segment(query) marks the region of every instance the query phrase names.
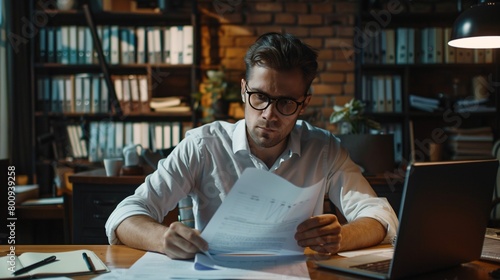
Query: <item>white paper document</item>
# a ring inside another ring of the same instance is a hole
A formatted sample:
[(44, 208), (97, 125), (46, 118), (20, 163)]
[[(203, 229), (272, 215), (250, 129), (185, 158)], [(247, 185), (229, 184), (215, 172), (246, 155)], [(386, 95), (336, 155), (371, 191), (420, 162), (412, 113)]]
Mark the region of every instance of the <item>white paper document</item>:
[(297, 187), (281, 177), (269, 172), (253, 168), (248, 168), (243, 173), (205, 228), (201, 235), (209, 243), (209, 253), (213, 255), (222, 254), (271, 254), (284, 255), (303, 254), (303, 248), (299, 247), (294, 237), (297, 226), (311, 216), (318, 205), (322, 210), (321, 181), (312, 186), (304, 187)]
[(140, 279), (144, 280), (155, 279), (292, 279), (301, 280), (310, 279), (306, 263), (307, 262), (288, 259), (285, 256), (283, 260), (277, 259), (273, 261), (268, 260), (260, 266), (256, 264), (250, 269), (244, 269), (221, 267), (210, 270), (198, 270), (194, 268), (192, 260), (173, 260), (162, 254), (152, 252), (148, 252), (130, 268), (122, 279)]
[(303, 250), (294, 238), (297, 226), (323, 208), (323, 198), (322, 181), (312, 186), (298, 187), (270, 172), (253, 168), (249, 168), (244, 171), (201, 234), (209, 245), (209, 251), (206, 255), (201, 253), (197, 254), (195, 260), (185, 261), (173, 260), (164, 255), (149, 252), (132, 266), (127, 276), (143, 279), (154, 279), (160, 275), (164, 278), (223, 279), (310, 279)]

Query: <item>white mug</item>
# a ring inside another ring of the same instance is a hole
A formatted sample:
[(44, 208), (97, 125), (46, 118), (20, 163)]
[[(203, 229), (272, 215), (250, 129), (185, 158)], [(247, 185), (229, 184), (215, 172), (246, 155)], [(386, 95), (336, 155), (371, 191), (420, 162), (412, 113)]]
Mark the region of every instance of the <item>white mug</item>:
[(104, 165), (107, 177), (108, 176), (119, 176), (123, 163), (123, 159), (121, 158), (107, 158), (105, 159), (104, 160)]

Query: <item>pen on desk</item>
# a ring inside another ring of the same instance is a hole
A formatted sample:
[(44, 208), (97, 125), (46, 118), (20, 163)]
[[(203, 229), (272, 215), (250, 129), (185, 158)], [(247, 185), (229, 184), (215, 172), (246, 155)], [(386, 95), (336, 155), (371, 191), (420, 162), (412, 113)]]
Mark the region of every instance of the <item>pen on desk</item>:
[(16, 276), (30, 271), (39, 267), (43, 266), (52, 262), (56, 261), (56, 256), (51, 256), (47, 258), (35, 263), (20, 269), (15, 271), (13, 274), (13, 275), (17, 275)]
[(94, 265), (90, 257), (84, 252), (82, 254), (83, 258), (86, 263), (89, 270), (93, 272), (95, 272), (95, 270), (96, 270)]

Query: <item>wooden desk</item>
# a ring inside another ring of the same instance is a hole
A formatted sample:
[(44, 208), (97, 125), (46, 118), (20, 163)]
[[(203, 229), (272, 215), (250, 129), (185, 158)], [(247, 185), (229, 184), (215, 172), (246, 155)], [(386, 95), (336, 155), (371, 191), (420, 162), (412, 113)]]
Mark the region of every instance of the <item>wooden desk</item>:
[[(24, 252), (59, 252), (82, 249), (88, 249), (94, 251), (103, 261), (112, 270), (116, 268), (128, 268), (144, 255), (144, 251), (134, 249), (121, 245), (20, 245), (16, 247), (16, 254), (18, 255)], [(420, 276), (412, 279), (466, 279), (470, 280), (477, 279), (491, 279), (488, 273), (493, 270), (500, 268), (500, 264), (496, 263), (481, 261), (474, 261), (454, 268)], [(359, 276), (337, 272), (322, 268), (318, 268), (314, 263), (314, 259), (330, 258), (326, 256), (315, 255), (311, 250), (305, 250), (308, 257), (308, 268), (311, 279), (331, 280), (344, 279), (366, 279)], [(95, 275), (89, 275), (85, 276), (78, 276), (73, 279), (90, 279), (95, 277)], [(8, 254), (6, 246), (2, 250), (2, 255)], [(340, 257), (338, 256), (331, 256), (334, 258)]]

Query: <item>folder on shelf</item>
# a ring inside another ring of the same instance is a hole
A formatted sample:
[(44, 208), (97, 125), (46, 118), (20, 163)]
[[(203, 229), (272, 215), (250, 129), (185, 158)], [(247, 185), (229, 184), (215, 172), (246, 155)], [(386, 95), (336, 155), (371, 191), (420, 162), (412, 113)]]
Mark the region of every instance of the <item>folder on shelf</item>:
[(408, 49), (407, 47), (409, 46), (408, 41), (408, 28), (397, 28), (396, 31), (396, 63), (399, 64), (407, 64), (408, 62)]
[(485, 50), (483, 49), (475, 49), (473, 50), (474, 54), (474, 63), (479, 63), (477, 64), (485, 63)]
[(153, 30), (153, 34), (154, 40), (153, 39), (154, 44), (153, 49), (154, 63), (161, 63), (162, 61), (161, 36), (161, 31), (160, 27), (153, 27), (152, 30)]
[(173, 146), (172, 143), (172, 124), (168, 122), (163, 124), (163, 149), (167, 149)]
[(92, 90), (91, 83), (91, 77), (90, 75), (86, 75), (83, 79), (83, 90), (82, 88), (83, 93), (82, 112), (85, 113), (90, 113), (91, 111), (91, 104), (92, 98), (91, 94)]
[(47, 62), (51, 63), (56, 62), (56, 58), (55, 36), (56, 34), (55, 27), (47, 27)]
[(151, 112), (151, 109), (149, 105), (150, 95), (148, 87), (148, 84), (147, 77), (143, 75), (139, 76), (138, 77), (138, 87), (140, 96), (141, 106), (140, 105), (142, 114), (143, 113), (147, 113)]
[(182, 136), (181, 134), (182, 130), (181, 123), (179, 122), (174, 122), (170, 125), (172, 125), (172, 146), (177, 146), (181, 140)]
[(130, 79), (126, 76), (121, 76), (120, 78), (122, 83), (123, 97), (123, 102), (120, 104), (123, 104), (122, 109), (124, 113), (132, 113), (132, 105), (131, 94)]
[(77, 132), (77, 126), (75, 125), (67, 125), (67, 130), (71, 146), (72, 154), (73, 158), (81, 158), (83, 157), (83, 153), (80, 146), (79, 139)]
[(100, 78), (97, 74), (92, 77), (92, 98), (91, 113), (101, 113), (101, 108), (100, 110), (101, 102), (101, 83)]
[(183, 58), (182, 64), (192, 64), (193, 62), (193, 53), (194, 49), (193, 44), (193, 26), (184, 26), (183, 29), (183, 54), (182, 58)]
[(407, 63), (410, 64), (414, 64), (416, 60), (416, 55), (415, 44), (416, 40), (415, 39), (416, 33), (414, 28), (407, 28), (408, 45), (407, 48)]
[[(84, 28), (85, 30), (85, 60), (81, 62), (85, 64), (92, 64), (97, 55), (94, 56), (93, 40), (91, 34), (91, 32), (89, 28)], [(98, 33), (99, 31), (101, 29), (98, 29)]]
[(155, 41), (154, 28), (152, 27), (147, 27), (146, 35), (147, 40), (146, 44), (147, 48), (146, 54), (147, 52), (147, 62), (151, 63), (152, 64), (156, 63), (154, 49), (155, 44), (154, 39)]
[(119, 60), (121, 64), (128, 64), (130, 63), (129, 58), (129, 46), (128, 48), (129, 41), (129, 37), (128, 28), (124, 27), (120, 27), (119, 30), (119, 41), (120, 47), (119, 56)]
[(110, 52), (110, 58), (109, 63), (112, 64), (119, 64), (120, 62), (120, 52), (119, 54), (120, 46), (119, 28), (117, 25), (113, 25), (111, 26), (110, 27), (110, 44), (109, 48)]
[(101, 83), (100, 90), (101, 88), (100, 94), (101, 104), (100, 108), (101, 112), (105, 113), (109, 112), (110, 108), (109, 103), (109, 92), (108, 87), (103, 76), (101, 75), (100, 74), (99, 79)]
[(107, 25), (103, 26), (101, 26), (102, 32), (102, 45), (103, 55), (105, 59), (108, 63), (111, 63), (111, 39), (112, 41), (111, 34), (111, 27)]
[(170, 46), (170, 63), (173, 64), (179, 64), (182, 60), (182, 55), (183, 39), (182, 26), (174, 26), (170, 27), (170, 39), (171, 37)]
[(163, 146), (163, 127), (162, 123), (152, 123), (150, 127), (151, 129), (151, 131), (154, 136), (152, 139), (153, 139), (154, 143), (153, 142), (153, 147), (155, 151), (165, 149)]
[(75, 125), (74, 127), (76, 134), (77, 144), (80, 150), (80, 157), (83, 158), (87, 158), (88, 156), (86, 141), (83, 135), (82, 127), (79, 125)]
[(393, 76), (387, 75), (385, 76), (384, 77), (384, 83), (385, 99), (385, 103), (384, 112), (392, 112), (394, 111), (393, 100)]
[(130, 103), (124, 98), (126, 98), (124, 92), (124, 83), (121, 77), (117, 76), (113, 78), (113, 80), (117, 98), (117, 100), (120, 104), (120, 106), (124, 114), (129, 114), (130, 112)]
[(41, 78), (43, 81), (43, 111), (46, 113), (51, 111), (51, 78), (49, 77), (45, 77)]
[[(140, 122), (135, 122), (133, 123), (132, 124), (132, 138), (133, 136), (132, 143), (135, 144), (140, 144), (142, 145), (142, 134), (148, 134), (148, 130), (144, 131), (142, 129), (142, 123)], [(143, 148), (147, 148), (148, 147), (144, 147), (143, 145)]]
[(38, 61), (42, 63), (45, 62), (47, 62), (47, 29), (43, 27), (39, 29), (38, 40), (39, 43), (38, 48)]
[(493, 50), (491, 49), (487, 49), (483, 50), (485, 51), (485, 63), (493, 63)]
[(66, 87), (65, 80), (65, 76), (59, 76), (57, 79), (58, 91), (57, 110), (57, 112), (61, 113), (64, 112), (65, 103)]
[(134, 143), (134, 138), (133, 123), (129, 122), (126, 122), (124, 125), (124, 145), (129, 145)]
[(444, 59), (444, 46), (445, 42), (444, 41), (443, 28), (439, 27), (437, 27), (436, 26), (434, 35), (435, 37), (434, 42), (435, 40), (435, 62), (438, 63), (443, 63)]
[(86, 50), (85, 48), (86, 44), (86, 37), (85, 39), (86, 27), (84, 26), (77, 26), (77, 62), (75, 63), (82, 64), (86, 64), (86, 56), (85, 58)]
[(395, 64), (396, 62), (396, 51), (395, 30), (393, 29), (387, 29), (385, 30), (386, 34), (386, 41), (387, 39), (386, 46), (387, 46), (386, 53), (386, 63), (389, 64)]
[(171, 45), (170, 31), (169, 27), (164, 27), (162, 28), (163, 34), (163, 47), (162, 45), (163, 51), (163, 63), (170, 63), (170, 43)]
[(115, 144), (115, 122), (106, 122), (106, 133), (105, 131), (106, 136), (106, 140), (105, 157), (113, 157), (122, 156), (120, 155), (115, 155), (115, 149), (116, 151)]
[(455, 48), (450, 46), (449, 46), (447, 42), (449, 41), (451, 37), (451, 33), (452, 29), (450, 28), (444, 28), (443, 32), (444, 40), (444, 63), (455, 63), (456, 61), (455, 52)]
[(85, 79), (86, 74), (78, 74), (76, 75), (75, 76), (75, 90), (74, 99), (75, 105), (74, 112), (79, 113), (83, 113), (84, 111), (83, 105), (84, 91), (84, 84), (83, 80)]
[(64, 105), (63, 112), (70, 113), (74, 112), (74, 76), (63, 76), (65, 88), (64, 89), (65, 94), (64, 101)]
[(137, 40), (137, 50), (136, 48), (137, 54), (137, 58), (136, 63), (141, 64), (146, 63), (147, 59), (147, 50), (146, 46), (147, 38), (147, 34), (146, 27), (144, 27), (140, 26), (136, 28)]
[(429, 27), (431, 28), (427, 28), (427, 63), (438, 63), (437, 58), (437, 40), (436, 42), (437, 36), (437, 28), (435, 27)]
[(60, 87), (59, 80), (60, 82), (60, 77), (53, 76), (51, 82), (52, 80), (51, 93), (51, 112), (57, 113), (62, 112), (60, 105), (60, 95), (60, 91), (63, 89)]
[(147, 122), (142, 122), (140, 123), (141, 129), (140, 141), (139, 144), (145, 149), (149, 149), (150, 147), (150, 140), (149, 127), (149, 123)]
[(367, 110), (368, 112), (371, 107), (371, 103), (370, 105), (371, 100), (371, 96), (369, 92), (369, 78), (367, 75), (363, 75), (361, 78), (361, 99), (364, 103)]
[(54, 27), (54, 40), (55, 38), (54, 45), (54, 62), (58, 63), (62, 63), (62, 27), (58, 26), (59, 27)]
[(88, 158), (89, 162), (96, 162), (100, 160), (100, 158), (98, 154), (99, 138), (99, 123), (97, 122), (91, 122), (89, 126), (90, 126), (89, 147), (89, 154)]
[(128, 27), (128, 62), (132, 64), (135, 63), (136, 63), (136, 46), (137, 38), (136, 34), (135, 29), (134, 27)]
[(393, 90), (394, 94), (393, 98), (394, 98), (393, 102), (394, 106), (394, 112), (399, 113), (403, 112), (403, 108), (402, 91), (401, 76), (397, 75), (396, 75), (394, 76), (393, 77)]
[(69, 63), (70, 49), (70, 43), (69, 26), (63, 26), (58, 29), (58, 58), (59, 56), (58, 62), (63, 64), (67, 64)]
[(130, 89), (131, 103), (131, 112), (136, 113), (141, 113), (141, 104), (139, 88), (139, 84), (137, 76), (133, 75), (128, 76)]
[(380, 59), (379, 59), (378, 63), (385, 64), (387, 63), (386, 59), (387, 51), (387, 43), (386, 32), (385, 30), (381, 30), (378, 34), (377, 38), (378, 36), (377, 42), (374, 43), (378, 45), (378, 51), (380, 55)]
[(115, 153), (114, 153), (116, 157), (120, 157), (123, 155), (124, 139), (124, 123), (122, 122), (115, 122), (115, 130), (116, 128), (115, 137)]
[(69, 31), (68, 29), (69, 37), (69, 63), (72, 64), (77, 64), (78, 62), (78, 31), (77, 26), (69, 26)]
[(428, 28), (424, 28), (420, 30), (420, 55), (420, 62), (426, 64), (424, 63), (429, 63), (429, 58), (428, 60), (429, 52), (428, 32), (429, 29)]

